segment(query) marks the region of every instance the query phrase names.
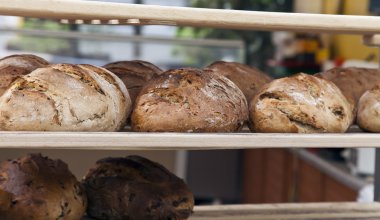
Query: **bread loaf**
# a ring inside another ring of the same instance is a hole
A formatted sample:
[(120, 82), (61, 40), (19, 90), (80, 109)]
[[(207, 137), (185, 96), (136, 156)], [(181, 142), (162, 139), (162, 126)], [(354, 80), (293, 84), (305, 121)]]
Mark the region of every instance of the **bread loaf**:
[(255, 97), (250, 106), (250, 126), (252, 130), (256, 132), (283, 133), (300, 133), (345, 132), (349, 127), (353, 120), (353, 106), (332, 82), (309, 75), (303, 74), (299, 74), (291, 77), (287, 77), (275, 80), (265, 86)]
[(116, 131), (122, 128), (131, 109), (131, 102), (127, 91), (122, 81), (113, 74), (105, 69), (89, 65), (56, 64), (44, 68), (40, 68), (14, 81), (6, 92), (0, 98), (0, 130), (9, 130), (18, 131), (22, 130), (31, 131)]
[(364, 130), (372, 132), (380, 132), (380, 84), (378, 84), (378, 85), (364, 93), (361, 98), (360, 98), (358, 103), (357, 122), (360, 127)]
[(105, 65), (104, 67), (118, 76), (123, 82), (126, 86), (130, 95), (133, 104), (142, 87), (147, 82), (153, 77), (160, 74), (162, 71), (161, 69), (151, 63), (145, 61), (137, 60), (131, 61), (122, 61), (110, 63)]
[(226, 77), (236, 84), (241, 90), (244, 94), (249, 103), (255, 95), (265, 84), (269, 83), (273, 79), (268, 75), (267, 75), (256, 68), (243, 64), (235, 62), (217, 61), (205, 68), (210, 69), (214, 71), (215, 73), (220, 74)]
[(129, 156), (125, 158), (108, 158), (98, 161), (95, 167), (84, 177), (83, 184), (87, 193), (89, 202), (87, 211), (88, 215), (97, 219), (108, 220), (141, 220), (145, 219), (156, 220), (165, 220), (170, 219), (183, 220), (188, 218), (192, 212), (194, 204), (193, 196), (184, 182), (159, 164), (138, 156)]
[(226, 78), (209, 70), (201, 70), (190, 68), (170, 70), (153, 79), (147, 83), (140, 93), (136, 101), (132, 117), (132, 128), (134, 131), (177, 132), (233, 132), (241, 129), (248, 116), (247, 103), (244, 95), (236, 85)]
[(345, 68), (341, 68), (337, 67), (339, 68), (334, 68), (316, 75), (320, 77), (332, 81), (335, 85), (339, 87), (342, 92), (346, 97), (354, 102), (356, 106), (360, 98), (363, 94), (366, 91), (373, 88), (380, 80), (380, 70), (378, 69), (359, 68), (353, 67)]
[(28, 54), (23, 54), (21, 55), (13, 55), (5, 57), (0, 60), (0, 94), (1, 96), (8, 87), (17, 77), (22, 76), (28, 74), (34, 70), (48, 65), (47, 61), (37, 56)]
[(82, 188), (65, 163), (60, 160), (52, 160), (37, 154), (34, 154), (14, 160), (4, 161), (0, 163), (0, 220), (80, 220), (84, 214), (86, 209), (86, 197)]

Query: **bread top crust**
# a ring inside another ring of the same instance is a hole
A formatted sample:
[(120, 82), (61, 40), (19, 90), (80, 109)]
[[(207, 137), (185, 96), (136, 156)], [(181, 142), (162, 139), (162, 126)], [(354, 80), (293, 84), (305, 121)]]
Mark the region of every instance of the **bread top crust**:
[(273, 80), (270, 76), (264, 73), (258, 69), (247, 65), (235, 62), (216, 61), (205, 68), (215, 71), (215, 73), (220, 74), (226, 77), (236, 84), (241, 90), (244, 94), (248, 102), (252, 99), (263, 86)]
[(34, 70), (38, 68), (44, 67), (50, 64), (45, 60), (37, 56), (28, 54), (24, 54), (20, 55), (14, 55), (5, 57), (0, 60), (0, 95), (2, 95), (12, 82), (18, 77), (28, 74)]
[(316, 76), (332, 81), (335, 85), (339, 87), (342, 92), (347, 98), (353, 100), (356, 106), (360, 98), (364, 93), (366, 91), (373, 88), (380, 80), (380, 70), (378, 69), (361, 68), (353, 67), (343, 68), (337, 67), (321, 73), (316, 74)]
[(123, 82), (129, 91), (131, 98), (133, 104), (135, 100), (142, 87), (152, 78), (162, 73), (162, 70), (153, 64), (145, 61), (137, 60), (133, 60), (131, 61), (120, 61), (107, 64), (103, 67), (108, 70), (112, 72), (120, 78)]
[(134, 110), (132, 114), (132, 129), (135, 131), (158, 131), (203, 132), (231, 132), (240, 130), (248, 116), (247, 102), (241, 90), (232, 82), (225, 77), (208, 70), (202, 70), (191, 68), (183, 68), (168, 71), (149, 81), (141, 91), (136, 101)]
[(366, 91), (359, 100), (358, 104), (357, 121), (357, 122), (361, 129), (372, 132), (380, 132), (380, 83), (378, 83), (375, 87), (370, 90)]
[(353, 120), (353, 106), (332, 82), (309, 75), (301, 73), (291, 77), (287, 77), (275, 80), (265, 86), (254, 98), (250, 106), (250, 114), (251, 130), (258, 132), (303, 133), (338, 132), (345, 132), (351, 124)]
[(100, 75), (94, 71), (95, 66), (91, 69), (87, 66), (74, 65), (68, 64), (56, 64), (44, 68), (40, 68), (27, 75), (20, 78), (13, 82), (9, 89), (0, 98), (0, 129), (5, 130), (54, 131), (115, 131), (121, 129), (125, 124), (126, 117), (131, 108), (131, 104), (125, 88), (121, 90), (118, 86), (123, 87), (124, 85), (120, 82), (116, 85), (111, 84)]
[(13, 160), (4, 161), (0, 163), (0, 215), (2, 219), (23, 220), (57, 219), (68, 220), (79, 219), (84, 215), (87, 201), (84, 192), (79, 183), (70, 171), (65, 163), (60, 160), (52, 160), (37, 154), (32, 154), (21, 158)]

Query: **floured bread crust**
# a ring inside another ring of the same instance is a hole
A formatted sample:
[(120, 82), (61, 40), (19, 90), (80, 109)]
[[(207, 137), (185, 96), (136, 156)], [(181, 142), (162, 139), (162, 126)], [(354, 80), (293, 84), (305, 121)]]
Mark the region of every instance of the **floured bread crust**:
[(353, 120), (353, 106), (333, 83), (307, 74), (299, 74), (291, 77), (287, 77), (275, 80), (265, 86), (255, 97), (251, 103), (250, 108), (250, 124), (251, 130), (256, 132), (277, 133), (317, 133), (330, 132), (335, 133), (345, 132), (349, 127)]
[(239, 131), (248, 117), (247, 102), (241, 90), (232, 82), (225, 77), (208, 70), (202, 70), (190, 68), (170, 70), (151, 80), (142, 90), (136, 101), (134, 110), (132, 114), (132, 127), (133, 131), (166, 132), (230, 132)]
[(0, 130), (27, 131), (117, 131), (124, 127), (127, 116), (131, 109), (131, 102), (127, 91), (123, 83), (112, 73), (102, 68), (89, 65), (56, 64), (44, 68), (40, 68), (27, 75), (20, 78), (13, 82), (7, 91), (0, 98)]
[(47, 61), (40, 57), (34, 55), (26, 54), (20, 55), (13, 55), (5, 57), (0, 60), (0, 95), (2, 95), (12, 82), (18, 77), (28, 74), (34, 70), (38, 68), (44, 67), (49, 64)]
[(372, 132), (380, 132), (380, 86), (379, 84), (372, 89), (364, 93), (360, 99), (358, 104), (357, 121), (358, 125), (364, 130)]

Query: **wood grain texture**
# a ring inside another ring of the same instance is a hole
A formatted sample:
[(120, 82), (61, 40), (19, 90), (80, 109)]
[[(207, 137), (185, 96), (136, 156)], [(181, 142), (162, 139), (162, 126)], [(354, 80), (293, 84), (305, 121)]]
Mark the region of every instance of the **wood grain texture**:
[(71, 22), (79, 24), (85, 23), (100, 24), (119, 24), (142, 25), (158, 24), (163, 25), (194, 26), (235, 29), (266, 30), (284, 30), (304, 32), (319, 32), (361, 34), (371, 34), (380, 33), (380, 18), (373, 16), (324, 15), (316, 14), (284, 13), (244, 11), (213, 9), (205, 9), (181, 7), (142, 5), (68, 0), (34, 0), (32, 4), (25, 4), (25, 0), (13, 0), (11, 1), (0, 1), (0, 15), (7, 15), (59, 19), (65, 19), (66, 22)]

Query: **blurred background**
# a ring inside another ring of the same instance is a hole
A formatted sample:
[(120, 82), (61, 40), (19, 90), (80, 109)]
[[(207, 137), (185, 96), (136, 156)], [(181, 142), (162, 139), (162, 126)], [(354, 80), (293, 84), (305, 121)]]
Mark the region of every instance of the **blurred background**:
[[(284, 32), (243, 31), (201, 28), (163, 26), (133, 26), (64, 24), (49, 20), (0, 16), (0, 58), (11, 54), (30, 53), (38, 55), (53, 63), (85, 63), (100, 65), (119, 60), (146, 60), (166, 69), (188, 66), (201, 68), (217, 60), (242, 62), (259, 68), (274, 77), (282, 77), (301, 72), (312, 74), (337, 66), (360, 66), (377, 68), (379, 64), (379, 52), (377, 48), (366, 47), (362, 43), (362, 36), (348, 35), (326, 35)], [(195, 195), (197, 204), (227, 203), (321, 202), (326, 201), (358, 201), (367, 202), (373, 200), (374, 149), (363, 148), (351, 150), (345, 149), (310, 149), (306, 150), (280, 149), (267, 149), (228, 151), (129, 152), (99, 151), (42, 151), (47, 155), (65, 160), (80, 179), (96, 160), (103, 157), (136, 154), (146, 156), (161, 163), (187, 181)], [(380, 0), (315, 0), (311, 1), (295, 0), (120, 0), (115, 2), (175, 6), (265, 11), (363, 15), (380, 15)], [(24, 150), (0, 149), (0, 160), (21, 156), (31, 151)]]

